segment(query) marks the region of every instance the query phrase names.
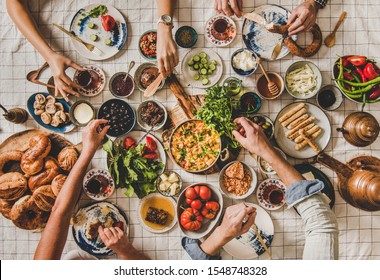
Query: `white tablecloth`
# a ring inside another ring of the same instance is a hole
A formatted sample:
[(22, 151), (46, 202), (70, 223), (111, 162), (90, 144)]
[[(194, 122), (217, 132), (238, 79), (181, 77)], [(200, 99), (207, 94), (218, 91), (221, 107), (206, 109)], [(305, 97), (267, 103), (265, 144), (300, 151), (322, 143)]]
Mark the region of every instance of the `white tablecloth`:
[[(79, 8), (91, 2), (68, 0), (59, 1), (35, 0), (29, 2), (34, 17), (42, 33), (54, 49), (70, 57), (80, 64), (96, 63), (105, 71), (107, 78), (118, 71), (126, 71), (128, 61), (134, 60), (139, 64), (145, 62), (138, 52), (138, 36), (145, 31), (156, 27), (155, 0), (128, 0), (102, 1), (113, 5), (121, 11), (128, 23), (128, 39), (122, 51), (113, 58), (100, 62), (92, 62), (78, 55), (69, 39), (50, 24), (54, 22), (68, 28), (73, 15)], [(320, 67), (323, 77), (323, 84), (331, 84), (331, 68), (338, 55), (353, 54), (365, 55), (380, 61), (380, 32), (378, 32), (380, 7), (378, 0), (336, 0), (318, 13), (318, 22), (325, 37), (333, 28), (343, 10), (347, 11), (348, 15), (343, 27), (337, 33), (336, 46), (330, 49), (324, 46), (311, 60)], [(7, 14), (4, 1), (1, 1), (0, 40), (0, 103), (9, 108), (16, 106), (25, 108), (27, 99), (33, 93), (47, 90), (43, 87), (26, 82), (26, 74), (44, 63), (41, 57), (17, 30)], [(380, 211), (372, 213), (353, 208), (344, 201), (336, 190), (336, 202), (334, 210), (338, 218), (340, 233), (340, 259), (380, 259)], [(138, 198), (126, 198), (123, 194), (123, 190), (118, 190), (109, 200), (120, 206), (130, 218), (130, 238), (136, 248), (154, 259), (180, 259), (183, 253), (180, 241), (182, 236), (178, 223), (169, 233), (153, 234), (144, 230), (139, 224), (136, 211), (139, 202)], [(235, 50), (243, 46), (241, 35), (242, 20), (235, 19), (239, 34), (229, 47), (217, 49), (208, 43), (204, 36), (205, 23), (214, 13), (212, 0), (179, 0), (175, 12), (175, 30), (182, 25), (192, 25), (200, 35), (196, 47), (203, 47), (215, 49), (224, 61), (224, 78), (234, 74), (230, 66), (230, 57)], [(300, 219), (293, 209), (284, 209), (270, 212), (275, 228), (275, 237), (270, 250), (274, 259), (302, 259), (304, 240), (303, 226)], [(41, 234), (18, 229), (7, 219), (0, 217), (0, 259), (31, 259), (40, 238)], [(327, 149), (327, 153), (344, 162), (359, 154), (371, 154), (380, 158), (380, 140), (363, 149), (350, 146), (336, 130), (348, 114), (360, 109), (358, 105), (345, 99), (343, 105), (336, 111), (328, 114), (331, 122), (333, 134)], [(0, 138), (1, 142), (14, 133), (27, 129), (40, 128), (32, 118), (22, 125), (13, 125), (0, 116)], [(294, 100), (289, 94), (285, 93), (275, 101), (264, 101), (260, 113), (267, 114), (273, 121), (281, 108)], [(295, 6), (297, 1), (277, 0), (244, 0), (244, 11), (265, 4), (279, 4), (290, 10)], [(191, 174), (177, 170), (181, 174), (186, 186), (194, 182), (208, 182), (217, 186), (218, 174), (206, 176)], [(279, 72), (283, 75), (290, 63), (302, 59), (288, 55), (282, 60), (263, 64), (266, 69)], [(176, 102), (175, 98), (168, 89), (164, 88), (153, 98), (162, 102), (170, 109)], [(89, 168), (106, 167), (105, 152), (98, 150)], [(107, 84), (103, 94), (88, 100), (98, 108), (102, 103), (112, 97)], [(75, 144), (81, 141), (81, 128), (64, 135)], [(255, 91), (256, 74), (244, 80), (245, 89)], [(127, 100), (135, 107), (144, 99), (138, 90)], [(317, 164), (315, 165), (328, 175), (336, 188), (337, 178), (334, 172)], [(77, 247), (70, 230), (64, 253)], [(380, 120), (380, 105), (365, 106), (376, 118)], [(257, 169), (256, 163), (248, 154), (241, 153), (240, 158)], [(186, 88), (189, 93), (203, 93), (200, 89)], [(180, 60), (188, 50), (179, 49)], [(239, 203), (225, 198), (225, 205)], [(83, 197), (80, 204), (85, 205), (91, 201)], [(168, 168), (176, 170), (172, 162), (168, 161)], [(42, 75), (46, 80), (50, 75), (49, 70)], [(232, 257), (222, 251), (223, 258), (228, 259)], [(256, 199), (252, 197), (246, 201), (255, 203)], [(259, 258), (267, 258), (265, 254)]]

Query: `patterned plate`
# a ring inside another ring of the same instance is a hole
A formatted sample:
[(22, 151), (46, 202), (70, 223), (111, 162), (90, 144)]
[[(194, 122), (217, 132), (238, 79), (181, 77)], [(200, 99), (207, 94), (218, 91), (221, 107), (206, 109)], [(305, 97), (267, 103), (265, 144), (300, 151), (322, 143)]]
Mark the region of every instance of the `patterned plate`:
[[(93, 169), (88, 172), (87, 173), (83, 180), (83, 188), (85, 192), (88, 197), (95, 200), (100, 201), (104, 200), (112, 195), (115, 189), (115, 184), (110, 174), (107, 170), (101, 169)], [(95, 195), (88, 190), (87, 186), (90, 179), (96, 175), (100, 175), (108, 179), (109, 184), (106, 190), (105, 191)]]
[[(272, 60), (271, 58), (273, 50), (276, 45), (282, 38), (281, 34), (272, 33), (268, 31), (265, 27), (259, 24), (249, 20), (245, 19), (243, 25), (242, 32), (243, 40), (247, 48), (251, 49), (262, 58), (266, 60)], [(274, 5), (264, 5), (256, 8), (253, 11), (259, 14), (269, 23), (273, 22), (274, 24), (281, 25), (285, 25), (287, 22), (290, 14), (288, 10), (280, 6)], [(279, 59), (286, 56), (289, 52), (289, 51), (285, 45), (283, 45), (281, 51), (276, 59)], [(292, 36), (293, 39), (296, 40), (297, 36)]]
[[(217, 15), (213, 16), (207, 21), (205, 29), (205, 35), (209, 42), (214, 45), (220, 47), (229, 46), (235, 38), (237, 33), (236, 30), (236, 26), (234, 21), (230, 18), (224, 15)], [(228, 22), (227, 32), (227, 36), (225, 39), (221, 40), (215, 37), (213, 33), (214, 29), (213, 30), (213, 25), (216, 21), (221, 19), (224, 20)]]
[(117, 206), (109, 202), (99, 202), (93, 204), (86, 207), (81, 208), (75, 215), (73, 219), (74, 223), (72, 229), (74, 239), (80, 248), (85, 251), (93, 255), (100, 256), (106, 256), (114, 254), (114, 253), (111, 249), (107, 248), (99, 236), (94, 240), (89, 240), (88, 235), (89, 225), (98, 221), (102, 224), (107, 223), (107, 221), (111, 221), (113, 226), (118, 222), (123, 222), (123, 230), (128, 236), (129, 232), (129, 225), (128, 220), (124, 212), (120, 210)]
[[(95, 88), (87, 90), (85, 89), (80, 89), (78, 90), (81, 95), (87, 97), (93, 97), (99, 95), (103, 90), (105, 86), (106, 82), (106, 78), (105, 74), (101, 68), (99, 66), (95, 65), (87, 65), (82, 67), (86, 69), (94, 71), (97, 75), (99, 80), (98, 82), (98, 86)], [(78, 83), (77, 78), (79, 71), (76, 71), (74, 75), (73, 81), (77, 83)]]
[[(277, 210), (281, 208), (285, 203), (285, 194), (286, 188), (282, 181), (278, 179), (267, 179), (262, 182), (258, 187), (257, 192), (256, 190), (257, 202), (258, 200), (260, 206), (267, 210)], [(280, 204), (273, 204), (269, 201), (269, 197), (270, 193), (274, 190), (281, 190), (283, 193), (283, 198)]]
[[(227, 253), (236, 258), (241, 259), (253, 259), (265, 253), (265, 249), (264, 248), (257, 237), (255, 232), (251, 227), (248, 232), (242, 235), (235, 238), (225, 245), (223, 248)], [(269, 248), (273, 240), (274, 236), (274, 227), (272, 219), (266, 211), (258, 205), (250, 203), (244, 203), (248, 206), (256, 208), (257, 216), (256, 215), (255, 223), (262, 238), (265, 242), (266, 246)]]
[[(127, 38), (127, 24), (122, 14), (114, 7), (108, 4), (101, 4), (107, 7), (107, 11), (104, 15), (110, 15), (115, 19), (116, 23), (114, 27), (111, 31), (105, 31), (102, 25), (100, 16), (94, 18), (89, 16), (88, 13), (93, 9), (99, 6), (99, 4), (91, 4), (82, 8), (74, 15), (70, 25), (70, 31), (87, 43), (91, 43), (101, 50), (102, 54), (98, 55), (90, 51), (81, 43), (73, 39), (72, 40), (74, 47), (78, 52), (82, 56), (92, 60), (105, 60), (117, 54), (122, 48)], [(96, 41), (92, 41), (90, 37), (91, 35), (95, 35), (99, 38)], [(105, 44), (105, 39), (110, 39), (112, 43), (110, 46)], [(93, 23), (95, 27), (91, 28), (88, 25), (89, 21)]]

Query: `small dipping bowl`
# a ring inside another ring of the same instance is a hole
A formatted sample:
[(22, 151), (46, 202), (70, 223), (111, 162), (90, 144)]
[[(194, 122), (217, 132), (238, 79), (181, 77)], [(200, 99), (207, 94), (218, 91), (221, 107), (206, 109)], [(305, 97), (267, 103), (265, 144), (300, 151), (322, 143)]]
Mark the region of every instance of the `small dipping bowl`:
[(333, 111), (339, 108), (343, 101), (343, 96), (339, 88), (335, 86), (331, 85), (327, 85), (322, 88), (321, 89), (317, 94), (316, 98), (318, 106), (322, 109), (328, 111)]
[[(155, 183), (158, 191), (161, 195), (168, 197), (172, 197), (176, 195), (181, 191), (183, 184), (182, 178), (181, 177), (177, 172), (171, 171), (165, 171), (158, 177)], [(162, 181), (162, 175), (164, 175), (168, 177), (171, 175), (169, 174), (174, 174), (177, 176), (178, 180), (178, 184), (179, 186), (174, 194), (171, 194), (169, 190), (169, 192), (161, 189), (160, 186), (160, 185)]]
[[(140, 91), (144, 92), (146, 89), (143, 84), (142, 81), (143, 75), (147, 75), (146, 71), (149, 71), (150, 68), (156, 68), (158, 72), (158, 68), (157, 65), (153, 63), (148, 62), (140, 65), (136, 70), (134, 76), (135, 85), (138, 87)], [(158, 88), (159, 91), (165, 84), (165, 79), (164, 78)]]
[(109, 88), (112, 94), (116, 97), (122, 98), (126, 98), (130, 96), (133, 92), (135, 88), (135, 83), (133, 78), (129, 73), (126, 80), (124, 82), (124, 79), (127, 73), (125, 72), (116, 72), (111, 78), (109, 84)]
[[(241, 76), (248, 76), (252, 74), (256, 71), (258, 65), (256, 62), (256, 58), (257, 58), (256, 54), (252, 51), (248, 49), (244, 48), (243, 48), (234, 52), (231, 57), (231, 66), (232, 68), (235, 72), (236, 73)], [(252, 58), (254, 62), (255, 66), (250, 70), (245, 71), (234, 66), (234, 58), (239, 54), (243, 52), (247, 52), (251, 54), (253, 58)]]
[(281, 180), (277, 179), (266, 179), (259, 185), (256, 192), (257, 200), (260, 206), (261, 206), (267, 210), (277, 210), (281, 208), (285, 203), (285, 196), (286, 188), (284, 184)]
[(104, 200), (111, 196), (115, 189), (115, 184), (112, 177), (108, 171), (103, 169), (92, 169), (86, 174), (83, 180), (83, 187), (84, 191), (88, 197), (95, 200), (100, 201)]
[(194, 28), (190, 26), (182, 26), (176, 31), (175, 36), (175, 40), (178, 45), (183, 48), (192, 48), (196, 43), (198, 39), (198, 35)]
[(270, 93), (268, 87), (268, 83), (264, 75), (263, 74), (257, 79), (256, 86), (259, 96), (264, 99), (271, 100), (278, 98), (283, 93), (284, 89), (284, 81), (282, 77), (278, 74), (274, 72), (273, 72), (268, 71), (267, 74), (272, 82), (274, 82), (277, 86), (279, 90), (278, 94), (274, 96)]
[(243, 114), (251, 114), (255, 113), (259, 111), (261, 107), (261, 100), (259, 96), (256, 93), (252, 92), (246, 92), (241, 96), (239, 101), (240, 109)]
[(152, 131), (156, 131), (162, 128), (165, 124), (166, 123), (168, 114), (166, 109), (164, 105), (161, 103), (157, 101), (151, 100), (146, 100), (139, 105), (137, 109), (137, 122), (139, 125), (140, 126), (147, 131), (151, 129), (151, 126), (150, 126), (142, 120), (141, 115), (141, 111), (144, 106), (149, 102), (153, 102), (154, 103), (163, 109), (164, 113), (164, 119), (153, 128)]
[[(138, 44), (138, 49), (140, 53), (141, 56), (150, 61), (157, 61), (157, 54), (154, 55), (156, 56), (151, 56), (144, 54), (141, 48), (141, 44), (143, 40), (143, 38), (145, 38), (147, 34), (151, 34), (149, 33), (155, 34), (156, 38), (156, 42), (155, 43), (157, 48), (157, 30), (153, 29), (152, 29), (145, 32), (140, 36)], [(151, 44), (153, 43), (149, 43), (149, 45)]]
[(271, 140), (273, 138), (274, 134), (274, 126), (273, 122), (268, 116), (261, 114), (256, 114), (249, 116), (249, 118), (250, 120), (258, 125), (263, 129), (264, 133), (268, 139), (269, 140)]
[[(258, 157), (257, 160), (258, 165), (259, 169), (262, 174), (264, 178), (278, 178), (277, 174), (273, 168), (263, 159), (260, 157)], [(284, 152), (280, 149), (276, 147), (274, 147), (282, 156), (286, 161), (287, 159), (287, 158)], [(267, 167), (263, 166), (267, 164)], [(271, 170), (268, 169), (270, 168)]]
[(82, 100), (78, 100), (78, 101), (74, 103), (71, 107), (69, 112), (70, 120), (75, 124), (78, 126), (82, 127), (86, 126), (89, 122), (95, 118), (95, 108), (88, 101)]

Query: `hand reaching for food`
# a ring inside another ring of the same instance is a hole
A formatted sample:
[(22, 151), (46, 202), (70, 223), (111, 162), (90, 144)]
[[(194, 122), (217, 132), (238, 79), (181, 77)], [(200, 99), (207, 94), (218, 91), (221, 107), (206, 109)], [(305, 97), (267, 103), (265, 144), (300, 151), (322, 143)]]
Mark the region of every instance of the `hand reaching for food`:
[(82, 138), (83, 148), (82, 152), (84, 153), (88, 153), (91, 155), (93, 155), (97, 149), (99, 147), (107, 132), (110, 127), (111, 126), (107, 125), (102, 128), (101, 127), (106, 124), (108, 123), (108, 121), (103, 119), (99, 119), (97, 120), (93, 120), (87, 125), (82, 134)]
[(312, 28), (314, 25), (316, 21), (316, 17), (318, 10), (318, 4), (313, 0), (306, 0), (306, 1), (297, 6), (291, 13), (288, 23), (290, 26), (288, 30), (290, 36), (294, 35), (302, 31), (306, 31)]
[(123, 230), (118, 227), (103, 228), (101, 225), (98, 229), (99, 235), (103, 242), (108, 248), (112, 249), (115, 253), (119, 254), (125, 251), (129, 245), (129, 241), (127, 236), (123, 231)]
[(174, 69), (178, 64), (179, 60), (176, 45), (172, 37), (172, 27), (163, 24), (159, 24), (157, 32), (157, 58), (159, 71), (163, 74), (164, 78), (170, 76)]
[(215, 0), (215, 4), (214, 7), (217, 12), (225, 14), (227, 16), (233, 16), (234, 14), (238, 17), (240, 18), (242, 15), (241, 8), (242, 10), (242, 0)]

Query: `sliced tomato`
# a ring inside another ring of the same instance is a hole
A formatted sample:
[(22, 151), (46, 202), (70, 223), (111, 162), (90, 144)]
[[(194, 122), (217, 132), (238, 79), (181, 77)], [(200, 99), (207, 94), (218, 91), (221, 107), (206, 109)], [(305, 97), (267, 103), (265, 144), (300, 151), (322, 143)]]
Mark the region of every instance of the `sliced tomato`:
[(136, 142), (133, 138), (129, 137), (126, 137), (124, 143), (124, 147), (125, 149), (134, 148), (136, 147)]
[(157, 144), (153, 138), (149, 136), (147, 136), (146, 139), (146, 146), (151, 152), (155, 152), (157, 149)]
[(147, 153), (143, 155), (144, 158), (149, 159), (157, 159), (158, 158), (157, 153)]
[(105, 31), (111, 31), (115, 27), (116, 23), (115, 19), (112, 16), (108, 15), (104, 15), (100, 17), (102, 18), (101, 19), (102, 25)]

